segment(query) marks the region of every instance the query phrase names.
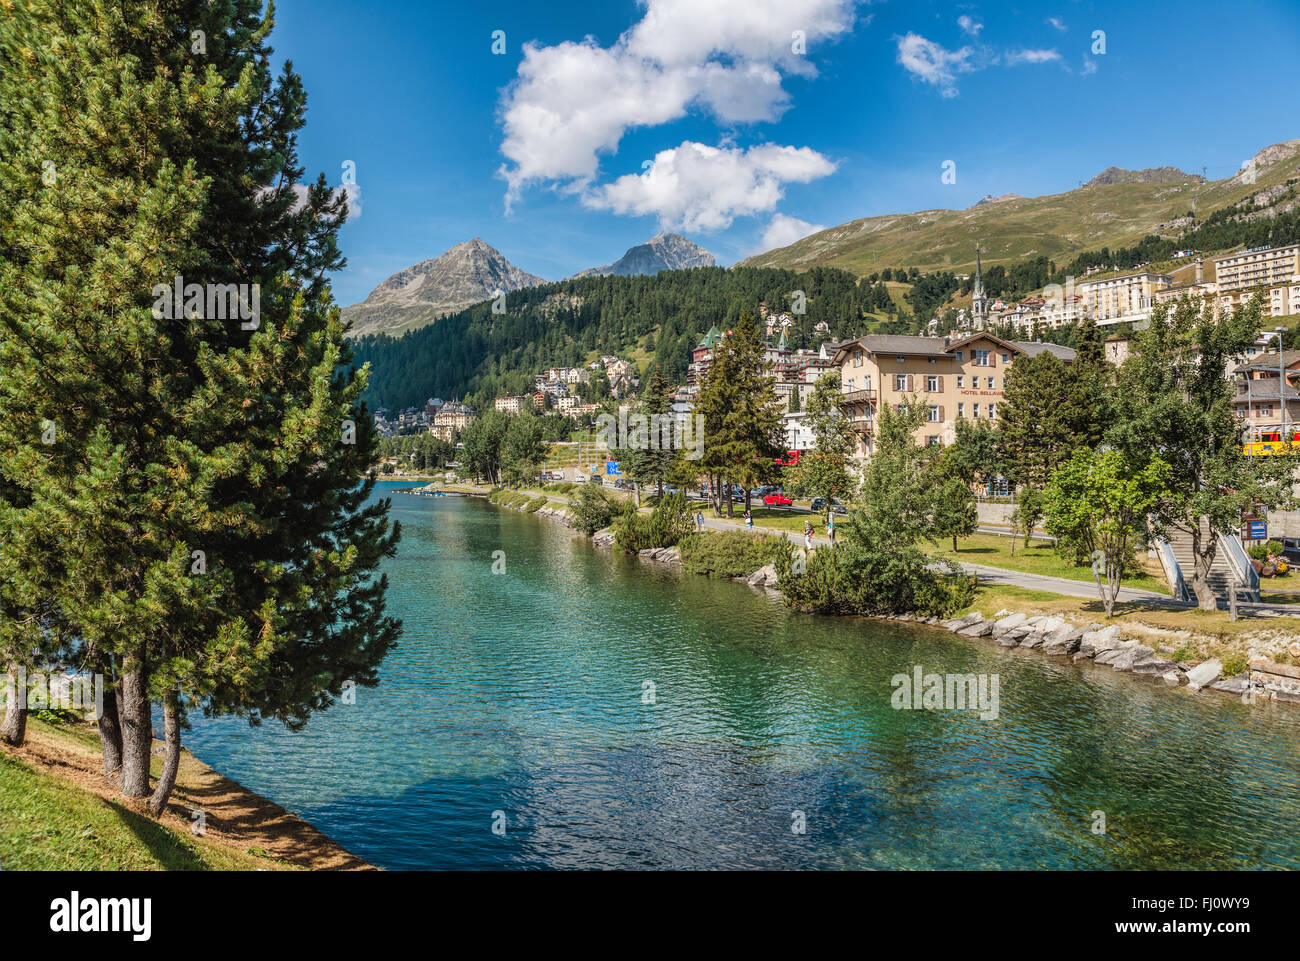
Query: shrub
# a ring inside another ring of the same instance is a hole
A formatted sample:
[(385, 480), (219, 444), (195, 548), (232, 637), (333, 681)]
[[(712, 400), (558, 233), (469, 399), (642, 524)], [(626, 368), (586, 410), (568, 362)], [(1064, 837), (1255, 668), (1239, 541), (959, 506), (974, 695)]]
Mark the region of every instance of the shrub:
[(793, 555), (779, 554), (775, 563), (785, 602), (796, 609), (811, 613), (879, 616), (909, 613), (930, 616), (948, 616), (970, 606), (975, 594), (975, 580), (953, 562), (937, 562), (910, 544), (870, 542), (867, 531), (859, 531), (856, 540), (851, 538), (831, 549), (821, 548), (809, 555), (804, 573), (793, 572)]
[(634, 509), (630, 504), (612, 497), (602, 486), (585, 485), (579, 488), (569, 507), (573, 528), (590, 535), (609, 527), (617, 518)]
[(622, 517), (615, 528), (615, 536), (617, 545), (628, 553), (637, 553), (643, 550), (664, 548), (675, 546), (690, 531), (692, 524), (685, 496), (679, 493), (664, 498), (649, 515), (637, 513), (633, 510)]
[(548, 504), (548, 498), (543, 495), (532, 499), (528, 501), (524, 508), (527, 512), (534, 513)]
[(775, 563), (778, 554), (789, 553), (791, 545), (783, 538), (766, 535), (753, 536), (743, 531), (728, 531), (719, 533), (689, 534), (680, 540), (679, 545), (683, 567), (688, 572), (714, 577), (738, 577), (748, 575), (770, 563)]
[(1238, 676), (1246, 672), (1248, 668), (1248, 661), (1246, 655), (1237, 653), (1223, 658), (1222, 663), (1222, 673), (1225, 678), (1229, 678)]

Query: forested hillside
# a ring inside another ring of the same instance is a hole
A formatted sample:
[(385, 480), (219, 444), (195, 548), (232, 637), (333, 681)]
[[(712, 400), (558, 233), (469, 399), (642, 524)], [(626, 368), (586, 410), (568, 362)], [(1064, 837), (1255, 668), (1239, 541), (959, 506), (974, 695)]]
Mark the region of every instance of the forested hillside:
[[(629, 354), (643, 364), (658, 363), (671, 383), (684, 381), (692, 349), (713, 324), (726, 329), (746, 310), (757, 316), (760, 303), (789, 311), (798, 290), (806, 296), (806, 312), (792, 315), (791, 347), (814, 347), (822, 341), (859, 335), (866, 323), (878, 323), (897, 312), (883, 284), (871, 287), (839, 269), (816, 268), (805, 273), (777, 269), (712, 267), (628, 277), (607, 276), (572, 279), (507, 294), (505, 314), (493, 314), (488, 301), (446, 317), (434, 325), (396, 338), (385, 335), (355, 341), (355, 363), (372, 362), (372, 373), (367, 399), (371, 408), (401, 409), (422, 404), (429, 396), (459, 397), (481, 407), (497, 395), (531, 391), (534, 375), (549, 366), (578, 366), (600, 355)], [(814, 326), (824, 320), (830, 329), (814, 335)]]

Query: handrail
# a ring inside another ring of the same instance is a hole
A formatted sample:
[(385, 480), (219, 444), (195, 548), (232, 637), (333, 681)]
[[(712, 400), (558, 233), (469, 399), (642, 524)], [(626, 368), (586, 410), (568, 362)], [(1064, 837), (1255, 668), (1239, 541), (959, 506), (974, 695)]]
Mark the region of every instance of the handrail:
[(1192, 602), (1194, 599), (1185, 579), (1179, 563), (1169, 541), (1163, 537), (1157, 537), (1155, 543), (1166, 578), (1171, 587), (1171, 595), (1174, 599), (1185, 602)]
[(1219, 547), (1225, 549), (1225, 557), (1228, 561), (1239, 584), (1255, 595), (1255, 600), (1258, 601), (1260, 586), (1260, 579), (1252, 564), (1241, 542), (1234, 536), (1217, 533)]

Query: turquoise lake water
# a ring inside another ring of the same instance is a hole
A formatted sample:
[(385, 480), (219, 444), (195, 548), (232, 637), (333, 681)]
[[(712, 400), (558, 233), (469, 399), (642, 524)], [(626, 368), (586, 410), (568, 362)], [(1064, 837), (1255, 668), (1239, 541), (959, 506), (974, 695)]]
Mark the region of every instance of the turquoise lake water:
[[(405, 635), (383, 666), (381, 686), (358, 691), (356, 705), (336, 705), (295, 735), (273, 722), (253, 731), (241, 721), (196, 719), (185, 743), (201, 760), (310, 821), (353, 852), (386, 868), (852, 868), (885, 869), (1077, 868), (1300, 868), (1300, 710), (1274, 705), (1250, 707), (1210, 691), (1195, 695), (1097, 667), (952, 637), (938, 629), (799, 615), (741, 584), (688, 575), (598, 550), (557, 523), (465, 498), (421, 498), (395, 493), (392, 514), (405, 528), (397, 559), (388, 562), (392, 612), (405, 620)], [(985, 721), (976, 710), (896, 710), (891, 677), (923, 672), (998, 676), (999, 716)], [(504, 573), (492, 573), (497, 551), (504, 551)]]

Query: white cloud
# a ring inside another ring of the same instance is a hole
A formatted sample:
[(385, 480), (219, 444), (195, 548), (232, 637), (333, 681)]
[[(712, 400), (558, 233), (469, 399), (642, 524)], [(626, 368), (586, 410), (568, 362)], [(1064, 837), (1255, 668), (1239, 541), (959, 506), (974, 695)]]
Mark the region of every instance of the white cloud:
[(1060, 62), (1062, 58), (1059, 52), (1055, 49), (1024, 49), (1006, 53), (1001, 60), (1008, 66), (1015, 66), (1023, 64), (1038, 64), (1050, 62)]
[(1055, 29), (1061, 32), (1067, 31), (1068, 27), (1059, 17), (1051, 17), (1046, 20), (1046, 22)]
[(1085, 55), (1082, 71), (1082, 76), (1089, 76), (1096, 73), (1098, 68), (1096, 62)]
[(971, 63), (972, 48), (964, 47), (958, 50), (950, 50), (917, 34), (910, 33), (898, 39), (898, 62), (910, 73), (924, 81), (939, 88), (945, 97), (957, 96), (956, 74), (974, 69)]
[(641, 174), (628, 174), (587, 193), (583, 200), (587, 206), (627, 215), (656, 215), (664, 228), (691, 231), (713, 231), (728, 228), (736, 217), (771, 212), (782, 198), (786, 183), (805, 183), (831, 174), (836, 164), (811, 148), (764, 144), (748, 148), (716, 147), (688, 141), (657, 154), (651, 167)]
[(507, 205), (530, 184), (556, 184), (581, 193), (597, 178), (600, 156), (615, 153), (626, 130), (657, 126), (682, 118), (691, 108), (705, 109), (724, 125), (776, 120), (790, 102), (782, 82), (787, 75), (816, 76), (816, 69), (805, 55), (795, 52), (796, 30), (809, 50), (816, 41), (836, 38), (853, 27), (855, 0), (644, 0), (645, 16), (607, 49), (590, 38), (553, 45), (526, 44), (516, 77), (504, 92), (501, 107), (504, 163), (499, 171), (508, 184)]
[(790, 245), (825, 228), (778, 212), (772, 219), (763, 233), (760, 253)]
[(972, 37), (977, 37), (984, 25), (980, 22), (973, 20), (970, 16), (962, 15), (957, 21), (960, 28), (966, 33)]
[[(949, 49), (916, 33), (910, 32), (901, 37), (897, 37), (898, 63), (913, 76), (937, 88), (945, 98), (958, 96), (957, 75), (996, 66), (1012, 67), (1027, 64), (1038, 64), (1063, 61), (1061, 55), (1056, 49), (1026, 49), (1001, 51), (987, 44), (967, 45), (957, 49)], [(965, 30), (973, 36), (983, 28), (981, 24), (960, 23), (970, 19), (964, 16), (959, 22)]]

